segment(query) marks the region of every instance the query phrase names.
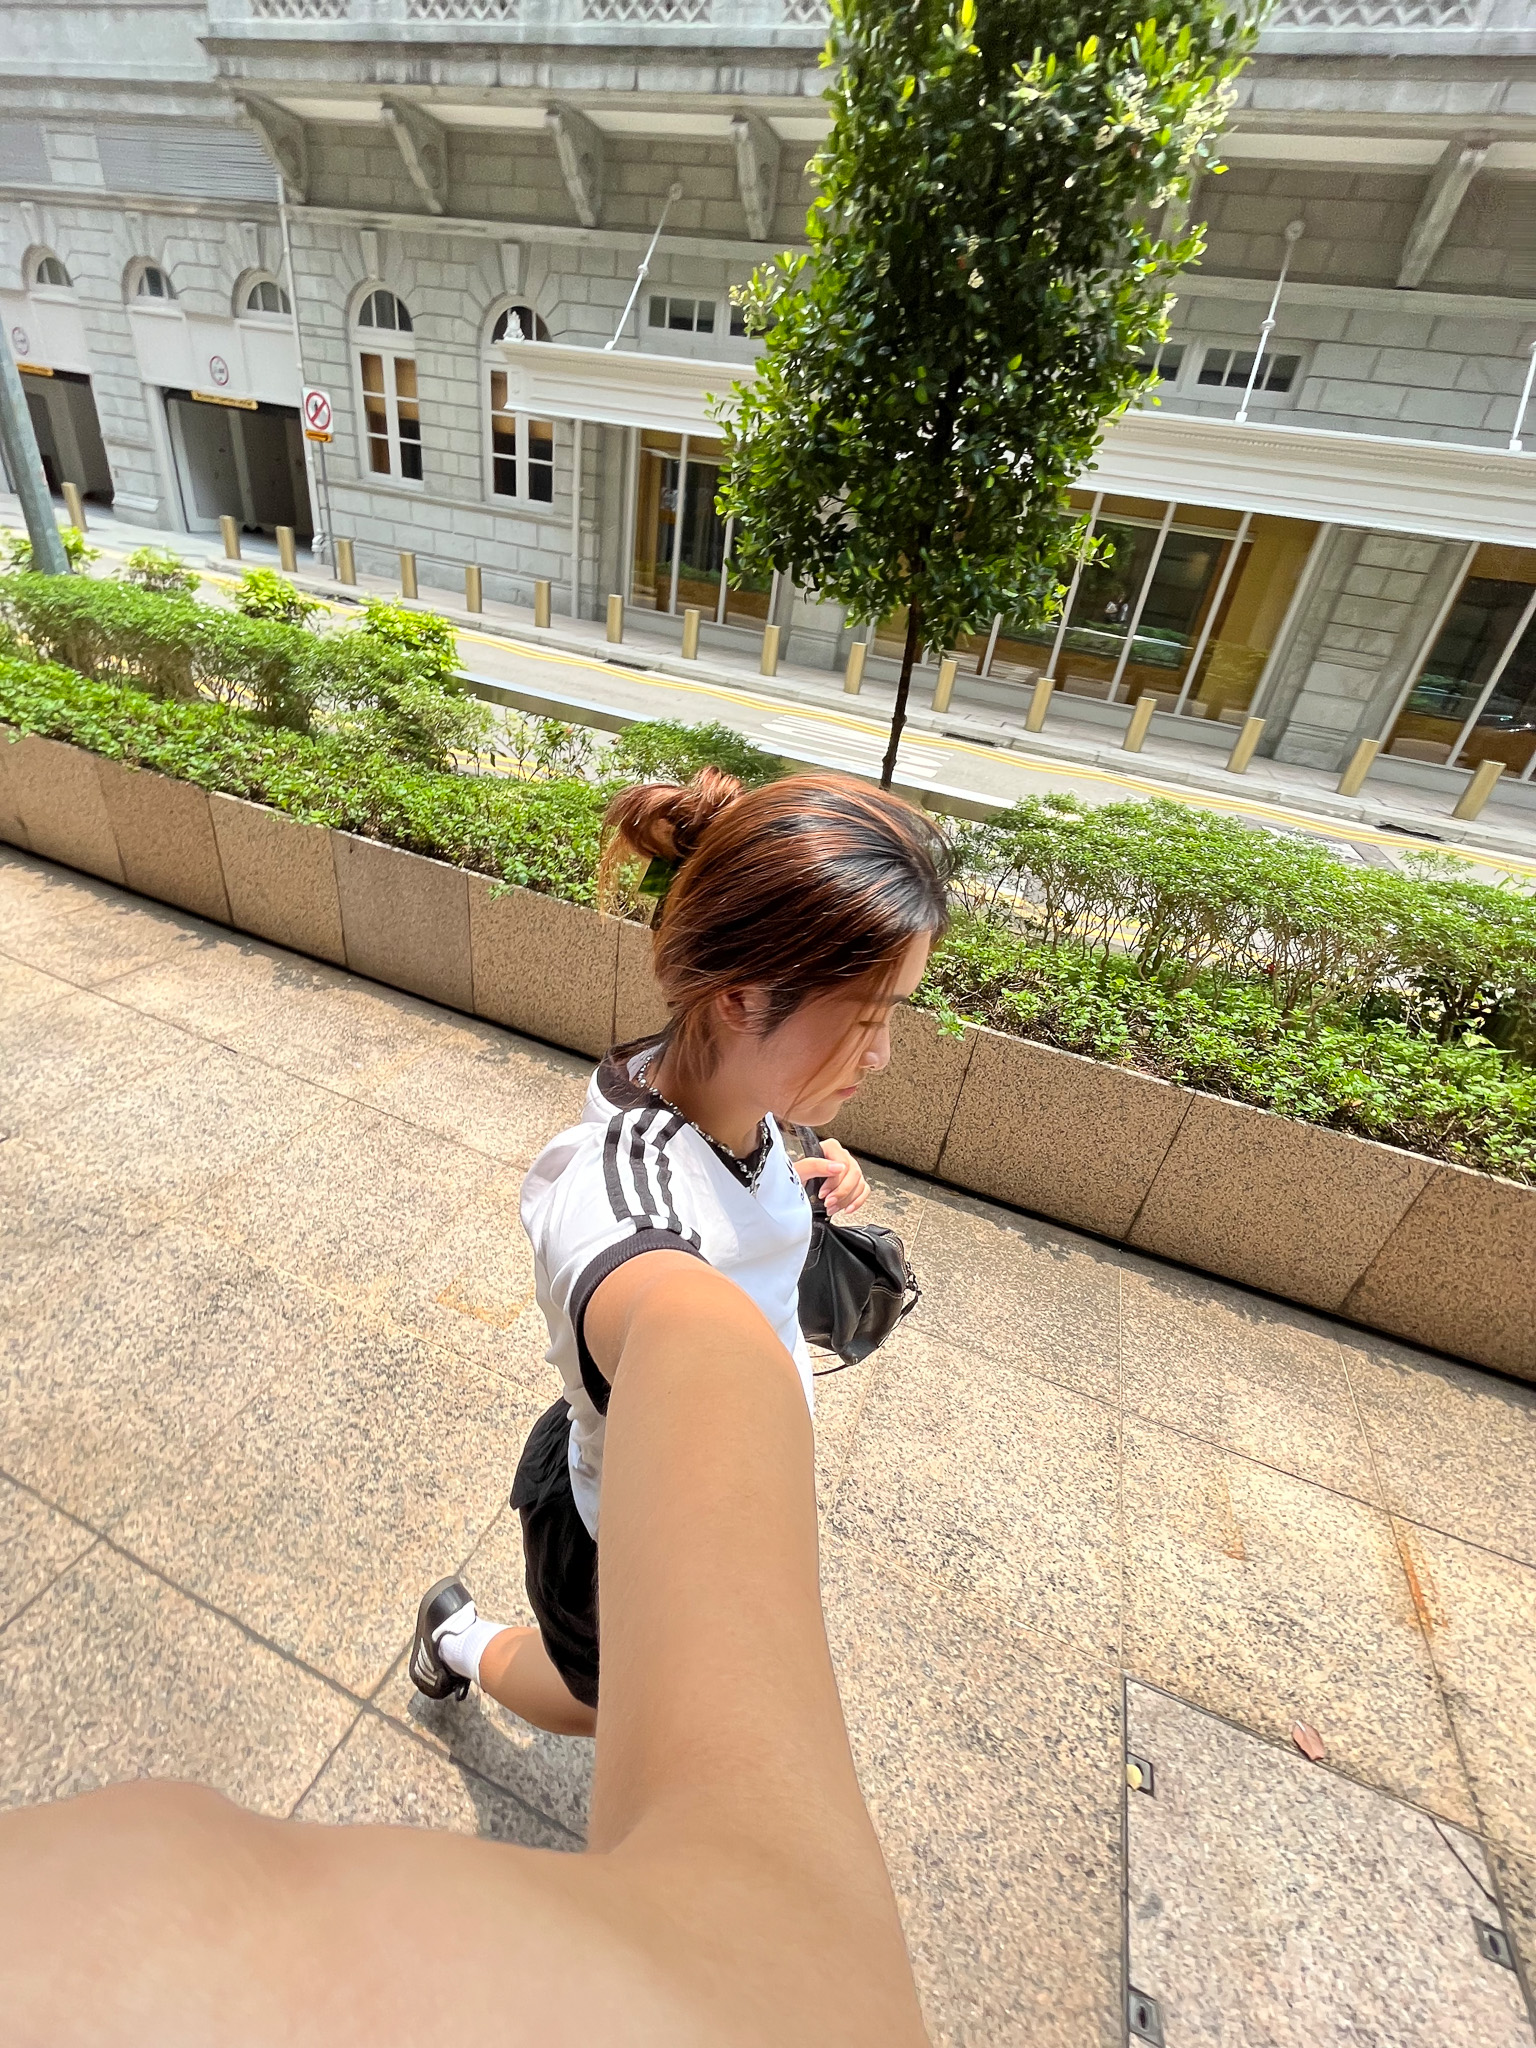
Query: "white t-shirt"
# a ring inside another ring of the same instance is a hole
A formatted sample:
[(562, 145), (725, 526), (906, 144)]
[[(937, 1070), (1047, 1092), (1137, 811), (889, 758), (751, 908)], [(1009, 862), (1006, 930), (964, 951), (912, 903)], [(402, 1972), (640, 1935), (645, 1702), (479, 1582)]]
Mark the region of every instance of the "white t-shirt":
[(812, 1229), (810, 1204), (775, 1123), (769, 1118), (769, 1149), (755, 1191), (698, 1130), (633, 1079), (652, 1049), (648, 1044), (610, 1052), (590, 1083), (581, 1123), (552, 1140), (529, 1169), (521, 1194), (521, 1217), (534, 1251), (537, 1296), (551, 1335), (547, 1358), (560, 1371), (571, 1414), (570, 1467), (574, 1500), (589, 1531), (596, 1539), (608, 1386), (586, 1346), (582, 1327), (587, 1306), (599, 1283), (630, 1258), (651, 1250), (691, 1251), (733, 1281), (757, 1304), (797, 1365), (809, 1405), (813, 1399), (812, 1367), (798, 1318), (798, 1285)]

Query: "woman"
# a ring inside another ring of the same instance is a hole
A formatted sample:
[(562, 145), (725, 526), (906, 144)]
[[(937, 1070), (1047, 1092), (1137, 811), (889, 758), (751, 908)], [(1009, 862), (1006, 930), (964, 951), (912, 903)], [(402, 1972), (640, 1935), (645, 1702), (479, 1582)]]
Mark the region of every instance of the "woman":
[[(926, 825), (891, 799), (827, 780), (792, 780), (746, 797), (717, 777), (686, 789), (630, 791), (614, 805), (613, 860), (634, 852), (679, 865), (657, 936), (657, 967), (674, 1019), (659, 1049), (630, 1050), (599, 1077), (623, 1096), (551, 1146), (530, 1178), (529, 1210), (553, 1340), (582, 1429), (561, 1478), (555, 1426), (538, 1426), (519, 1483), (542, 1614), (566, 1600), (575, 1636), (583, 1619), (559, 1540), (593, 1542), (580, 1502), (602, 1500), (603, 1689), (586, 1855), (572, 1856), (405, 1828), (326, 1828), (262, 1819), (195, 1788), (140, 1782), (0, 1818), (0, 2001), (7, 2047), (392, 2048), (433, 2036), (541, 2048), (767, 2048), (920, 2048), (925, 2039), (893, 1899), (852, 1766), (821, 1616), (808, 1385), (791, 1302), (805, 1237), (773, 1115), (823, 1122), (886, 1057), (889, 1008), (915, 985), (943, 911)], [(583, 1726), (582, 1661), (556, 1624), (550, 1641), (493, 1632), (497, 1683), (552, 1724)], [(615, 1211), (602, 1159), (612, 1158), (626, 1225), (572, 1278), (585, 1245), (568, 1191)], [(863, 1189), (842, 1153), (829, 1177), (842, 1207)], [(749, 1230), (751, 1202), (774, 1214)]]
[(521, 1213), (534, 1250), (537, 1291), (565, 1392), (531, 1432), (511, 1494), (523, 1525), (526, 1585), (537, 1628), (515, 1628), (479, 1617), (467, 1587), (456, 1576), (431, 1587), (420, 1603), (409, 1671), (428, 1697), (465, 1696), (471, 1682), (527, 1720), (558, 1733), (593, 1733), (599, 1696), (598, 1535), (609, 1383), (587, 1340), (591, 1310), (624, 1267), (653, 1253), (703, 1260), (754, 1301), (794, 1362), (809, 1406), (813, 1378), (796, 1302), (812, 1221), (804, 1184), (819, 1176), (830, 1213), (852, 1213), (868, 1196), (862, 1173), (845, 1149), (827, 1140), (824, 1157), (790, 1163), (780, 1124), (825, 1125), (889, 1057), (889, 1012), (915, 989), (946, 914), (933, 826), (900, 800), (831, 777), (793, 777), (748, 794), (731, 778), (708, 769), (687, 786), (636, 786), (617, 795), (606, 817), (605, 883), (630, 862), (647, 861), (647, 885), (664, 896), (654, 944), (656, 974), (672, 1018), (661, 1038), (615, 1049), (594, 1075), (581, 1123), (545, 1148), (525, 1181)]

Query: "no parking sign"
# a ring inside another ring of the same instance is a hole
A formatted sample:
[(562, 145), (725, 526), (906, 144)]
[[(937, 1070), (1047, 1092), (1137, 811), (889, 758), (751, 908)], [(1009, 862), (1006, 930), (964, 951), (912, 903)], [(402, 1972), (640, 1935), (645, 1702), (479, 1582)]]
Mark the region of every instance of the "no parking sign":
[(332, 438), (333, 412), (329, 393), (317, 388), (305, 388), (303, 395), (303, 412), (304, 432), (307, 439), (319, 442), (329, 442)]

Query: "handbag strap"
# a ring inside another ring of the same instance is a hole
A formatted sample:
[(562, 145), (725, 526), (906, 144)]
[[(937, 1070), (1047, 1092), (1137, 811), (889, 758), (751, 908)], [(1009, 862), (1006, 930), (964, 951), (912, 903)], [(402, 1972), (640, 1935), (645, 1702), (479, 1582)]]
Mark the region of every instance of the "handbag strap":
[[(817, 1134), (812, 1127), (796, 1124), (789, 1127), (794, 1132), (806, 1158), (823, 1158), (827, 1156)], [(817, 1177), (815, 1181), (803, 1184), (812, 1211), (813, 1219), (825, 1223), (830, 1220), (823, 1196), (820, 1191), (821, 1177)]]

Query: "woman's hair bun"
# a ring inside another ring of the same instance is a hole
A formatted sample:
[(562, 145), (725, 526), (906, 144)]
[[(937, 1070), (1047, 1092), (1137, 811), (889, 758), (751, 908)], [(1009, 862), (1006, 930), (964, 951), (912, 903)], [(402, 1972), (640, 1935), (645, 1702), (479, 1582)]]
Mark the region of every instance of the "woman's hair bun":
[(685, 785), (661, 783), (635, 785), (619, 792), (610, 803), (604, 817), (603, 878), (609, 881), (625, 862), (632, 859), (684, 861), (695, 851), (710, 823), (743, 794), (739, 780), (713, 767), (704, 767)]

